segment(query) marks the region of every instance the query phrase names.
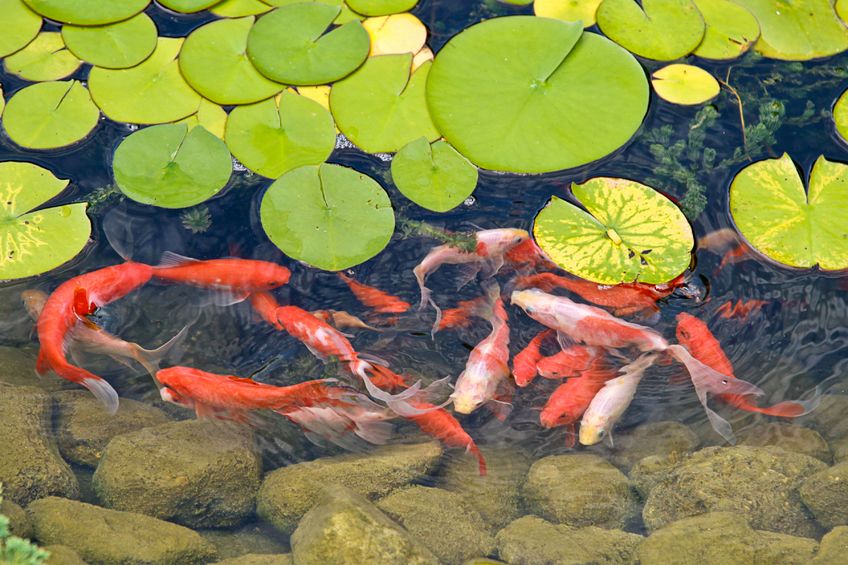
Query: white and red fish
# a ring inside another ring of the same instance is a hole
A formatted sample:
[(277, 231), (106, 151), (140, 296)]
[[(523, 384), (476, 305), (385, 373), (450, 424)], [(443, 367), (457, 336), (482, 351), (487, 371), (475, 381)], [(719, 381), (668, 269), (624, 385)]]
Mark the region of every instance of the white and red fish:
[(311, 311), (313, 315), (338, 329), (365, 329), (378, 332), (383, 330), (368, 324), (359, 318), (345, 311), (334, 310), (330, 309), (323, 309)]
[(537, 363), (537, 371), (544, 379), (560, 379), (578, 377), (584, 371), (588, 370), (595, 361), (602, 358), (603, 350), (596, 347), (577, 345), (570, 345), (553, 355), (542, 358)]

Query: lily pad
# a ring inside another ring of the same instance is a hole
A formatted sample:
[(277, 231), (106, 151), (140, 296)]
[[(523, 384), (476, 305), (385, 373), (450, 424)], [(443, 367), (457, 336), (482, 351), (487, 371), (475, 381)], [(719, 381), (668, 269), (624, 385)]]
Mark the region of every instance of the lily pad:
[(285, 86), (268, 79), (257, 71), (248, 58), (246, 52), (248, 35), (254, 23), (254, 17), (213, 21), (193, 31), (186, 39), (179, 56), (179, 63), (183, 76), (189, 84), (203, 96), (219, 104), (229, 105), (246, 104), (264, 100), (280, 92)]
[(69, 181), (58, 179), (49, 171), (31, 163), (17, 162), (1, 162), (0, 167), (0, 279), (5, 280), (23, 278), (36, 275), (52, 270), (76, 256), (87, 244), (91, 230), (91, 225), (85, 211), (86, 203), (71, 204), (33, 211), (33, 210), (58, 195), (67, 185)]
[(411, 73), (412, 53), (396, 55), (385, 55), (369, 58), (363, 66), (350, 76), (334, 85), (330, 94), (331, 109), (339, 128), (351, 141), (364, 150), (372, 153), (396, 151), (408, 143), (420, 137), (433, 141), (439, 137), (428, 110), (426, 99), (426, 88), (427, 78), (433, 63), (427, 62)]
[(114, 121), (141, 124), (167, 123), (181, 119), (196, 112), (201, 98), (185, 81), (180, 72), (176, 58), (183, 41), (181, 38), (159, 38), (154, 52), (142, 63), (132, 68), (116, 70), (95, 67), (90, 71), (89, 84), (93, 99), (105, 114)]
[(696, 49), (703, 39), (705, 28), (705, 23), (698, 9), (691, 0), (642, 0), (641, 6), (634, 0), (604, 0), (597, 10), (597, 23), (605, 35), (630, 51), (645, 58), (663, 61), (673, 60), (684, 56)]
[(42, 25), (42, 17), (27, 7), (22, 0), (0, 0), (0, 57), (4, 57), (21, 49), (36, 37)]
[(71, 145), (85, 138), (97, 125), (100, 113), (92, 101), (88, 91), (79, 81), (38, 83), (24, 88), (15, 93), (8, 102), (4, 111), (2, 122), (8, 136), (18, 145), (31, 149), (53, 149)]
[(698, 67), (684, 64), (670, 64), (656, 71), (653, 75), (652, 85), (659, 96), (672, 103), (682, 105), (695, 105), (703, 103), (713, 98), (719, 94), (720, 88), (718, 81), (708, 72)]
[(665, 283), (683, 273), (690, 264), (694, 239), (691, 228), (681, 210), (667, 198), (652, 188), (634, 181), (615, 178), (600, 177), (591, 179), (582, 185), (573, 184), (571, 188), (573, 195), (585, 210), (567, 201), (554, 197), (536, 217), (533, 233), (538, 244), (552, 260), (565, 270), (581, 278), (602, 284), (617, 284), (626, 282)]
[(462, 203), (475, 189), (478, 178), (477, 168), (444, 141), (438, 141), (431, 145), (425, 138), (420, 138), (403, 147), (392, 160), (391, 169), (392, 179), (402, 194), (420, 206), (436, 212), (446, 212)]
[(648, 107), (649, 89), (642, 67), (627, 51), (597, 34), (583, 32), (580, 24), (529, 16), (514, 16), (492, 19), (468, 28), (449, 41), (436, 56), (427, 86), (427, 98), (431, 116), (438, 129), (455, 148), (480, 167), (515, 172), (547, 172), (579, 166), (603, 157), (625, 144), (640, 126)]
[(66, 25), (62, 27), (62, 36), (69, 49), (79, 58), (96, 66), (113, 69), (120, 69), (132, 67), (140, 63), (152, 54), (157, 44), (157, 28), (152, 19), (145, 14), (141, 13), (127, 20), (113, 24), (101, 26), (78, 26)]
[(248, 56), (259, 71), (271, 80), (294, 85), (312, 85), (329, 83), (345, 77), (362, 64), (368, 54), (370, 44), (368, 34), (359, 21), (351, 21), (328, 32), (328, 28), (340, 12), (340, 8), (317, 2), (294, 4), (278, 8), (258, 21), (250, 32), (247, 44)]
[(214, 14), (221, 17), (238, 18), (254, 15), (262, 14), (271, 10), (272, 6), (259, 0), (225, 0), (214, 5), (209, 10)]
[(737, 227), (752, 247), (775, 261), (794, 267), (809, 268), (817, 265), (824, 270), (837, 270), (848, 269), (848, 166), (826, 160), (822, 155), (818, 158), (811, 170), (807, 192), (795, 164), (785, 153), (782, 157), (755, 162), (738, 173), (730, 186), (730, 210)]
[(288, 172), (272, 184), (263, 197), (260, 208), (260, 216), (263, 229), (274, 244), (290, 257), (328, 271), (336, 271), (350, 268), (371, 258), (385, 248), (392, 236), (395, 224), (394, 213), (388, 195), (375, 180), (364, 174), (342, 166), (325, 163), (317, 166), (304, 166)]
[(760, 34), (760, 28), (757, 19), (745, 8), (730, 0), (694, 0), (706, 23), (706, 28), (703, 40), (694, 52), (697, 56), (709, 59), (720, 60), (733, 59), (748, 51), (758, 38)]
[(836, 12), (840, 19), (844, 22), (848, 21), (848, 0), (836, 0), (835, 7)]
[(335, 130), (331, 114), (317, 102), (286, 90), (278, 97), (254, 104), (236, 107), (230, 114), (226, 126), (225, 140), (232, 154), (247, 167), (257, 173), (270, 178), (275, 178), (292, 169), (305, 165), (319, 164), (328, 158), (335, 146)]
[(748, 9), (760, 23), (761, 35), (755, 46), (755, 50), (766, 57), (785, 60), (806, 60), (834, 55), (848, 49), (848, 30), (835, 14), (832, 0), (802, 0), (782, 1), (776, 5), (774, 0), (734, 0), (739, 4)]
[(540, 17), (547, 17), (571, 22), (576, 21), (581, 21), (584, 28), (590, 27), (596, 23), (596, 14), (598, 7), (603, 0), (535, 0), (533, 5), (535, 14)]
[(414, 55), (411, 68), (413, 72), (426, 62), (434, 60), (434, 55), (431, 49), (425, 45)]
[(34, 11), (49, 19), (68, 24), (81, 25), (102, 25), (125, 20), (143, 11), (151, 1), (149, 0), (25, 0), (28, 6)]
[(394, 14), (411, 10), (417, 4), (418, 0), (345, 0), (353, 11), (368, 16), (380, 16)]
[(227, 112), (220, 106), (206, 99), (202, 99), (196, 113), (178, 122), (187, 124), (190, 128), (200, 125), (219, 138), (223, 140), (225, 133), (225, 129), (228, 116)]
[(36, 82), (60, 80), (72, 74), (81, 66), (82, 62), (67, 49), (60, 33), (56, 32), (42, 32), (24, 48), (5, 58), (3, 63), (6, 71), (29, 81)]
[(427, 30), (423, 23), (414, 15), (407, 13), (365, 19), (362, 24), (370, 36), (370, 56), (386, 54), (417, 53), (423, 48), (427, 37)]
[(158, 3), (167, 8), (176, 12), (185, 13), (195, 13), (204, 10), (221, 3), (221, 0), (158, 0)]
[(280, 7), (303, 2), (318, 2), (329, 5), (339, 7), (341, 11), (333, 23), (339, 25), (356, 20), (363, 20), (365, 16), (355, 12), (342, 0), (262, 0), (266, 3), (275, 7)]
[(226, 185), (232, 173), (232, 160), (224, 142), (201, 126), (191, 128), (186, 124), (167, 124), (143, 128), (126, 137), (116, 149), (113, 162), (115, 180), (121, 191), (131, 199), (142, 203), (168, 208), (183, 208), (196, 205), (212, 197)]

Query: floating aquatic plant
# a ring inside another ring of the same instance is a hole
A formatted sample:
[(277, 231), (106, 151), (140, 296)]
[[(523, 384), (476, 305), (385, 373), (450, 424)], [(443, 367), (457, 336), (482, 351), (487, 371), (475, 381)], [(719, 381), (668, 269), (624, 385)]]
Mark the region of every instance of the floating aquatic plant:
[[(0, 563), (19, 565), (42, 565), (50, 556), (50, 552), (40, 548), (29, 541), (11, 534), (9, 518), (4, 515), (0, 514)], [(0, 505), (3, 500), (2, 491), (2, 484), (0, 484)]]
[(212, 224), (212, 219), (208, 207), (204, 206), (197, 206), (182, 213), (180, 217), (181, 223), (185, 229), (194, 234), (204, 233), (209, 230)]
[(703, 40), (705, 29), (705, 24), (700, 12), (692, 0), (642, 0), (641, 4), (633, 0), (604, 0), (597, 9), (598, 24), (605, 35), (635, 54), (651, 59), (666, 61), (677, 59), (694, 51)]

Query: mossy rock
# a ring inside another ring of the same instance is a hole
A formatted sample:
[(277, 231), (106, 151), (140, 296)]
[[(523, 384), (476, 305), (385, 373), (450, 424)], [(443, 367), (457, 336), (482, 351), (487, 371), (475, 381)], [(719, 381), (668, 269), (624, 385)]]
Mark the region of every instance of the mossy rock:
[(512, 565), (539, 565), (546, 564), (569, 565), (584, 565), (592, 563), (601, 563), (609, 565), (627, 565), (634, 563), (637, 550), (644, 538), (638, 535), (616, 530), (605, 529), (592, 526), (580, 528), (576, 528), (562, 524), (553, 524), (535, 516), (525, 516), (513, 521), (496, 535), (499, 556)]
[(832, 528), (837, 526), (848, 525), (848, 460), (820, 471), (806, 478), (800, 488), (799, 492), (804, 503), (812, 512), (819, 524), (826, 528)]
[(79, 483), (68, 465), (61, 457), (53, 441), (49, 426), (52, 409), (52, 400), (48, 394), (37, 388), (0, 384), (0, 444), (3, 448), (4, 455), (0, 457), (0, 481), (3, 485), (3, 497), (24, 506), (35, 499), (51, 495), (60, 495), (71, 498), (79, 497)]
[(252, 553), (215, 562), (214, 565), (293, 565), (293, 560), (291, 554), (264, 554)]
[(24, 509), (10, 500), (3, 499), (0, 503), (0, 515), (5, 515), (9, 520), (9, 529), (12, 535), (27, 539), (32, 537), (32, 525)]
[(612, 463), (622, 469), (627, 470), (640, 460), (649, 456), (665, 456), (673, 454), (681, 455), (694, 451), (698, 446), (700, 442), (698, 437), (692, 429), (681, 423), (670, 421), (644, 423), (626, 434), (620, 434), (615, 437), (615, 444), (613, 448), (601, 448), (601, 453), (606, 456)]
[(429, 550), (362, 496), (344, 487), (336, 485), (327, 488), (322, 492), (314, 506), (304, 515), (291, 538), (293, 559), (298, 565), (355, 564), (376, 563), (383, 565), (436, 565), (440, 562)]
[(781, 448), (785, 450), (800, 453), (814, 457), (826, 463), (830, 464), (832, 460), (831, 448), (822, 436), (813, 429), (797, 425), (777, 422), (770, 422), (749, 428), (739, 433), (739, 445), (764, 446), (772, 446)]
[(82, 559), (77, 552), (67, 546), (54, 544), (54, 545), (45, 546), (43, 549), (47, 550), (50, 554), (50, 558), (46, 561), (46, 565), (87, 565), (87, 562)]
[(471, 558), (492, 553), (496, 547), (493, 534), (478, 512), (466, 504), (461, 495), (439, 488), (420, 486), (412, 486), (397, 490), (377, 503), (378, 508), (401, 525), (433, 553), (443, 563), (458, 565)]
[(830, 446), (833, 456), (834, 463), (839, 463), (848, 460), (848, 438), (840, 438), (831, 441)]
[(283, 533), (289, 534), (296, 528), (299, 520), (313, 505), (317, 496), (325, 486), (342, 485), (361, 495), (373, 500), (387, 495), (396, 489), (405, 486), (430, 473), (440, 458), (442, 450), (437, 442), (389, 446), (377, 449), (366, 455), (349, 454), (290, 465), (267, 474), (259, 492), (257, 500), (257, 513)]
[(813, 539), (772, 532), (757, 530), (757, 548), (756, 563), (764, 565), (780, 564), (785, 565), (805, 565), (809, 563), (819, 548), (818, 542)]
[(254, 451), (251, 433), (246, 428), (215, 421), (183, 421), (164, 424), (117, 436), (108, 444), (93, 478), (93, 486), (98, 497), (107, 507), (141, 513), (193, 527), (224, 527), (239, 524), (252, 515), (260, 482), (260, 462)]
[(56, 497), (48, 497), (31, 503), (27, 510), (34, 527), (35, 539), (43, 545), (59, 544), (67, 546), (77, 552), (82, 559), (97, 564), (144, 565), (155, 563), (174, 565), (186, 565), (207, 562), (215, 557), (215, 549), (198, 534), (190, 529), (141, 514), (106, 509), (85, 503)]
[(240, 557), (248, 554), (271, 555), (288, 554), (290, 549), (286, 540), (269, 524), (262, 522), (255, 522), (236, 529), (210, 529), (197, 531), (202, 537), (214, 545), (221, 560)]
[(848, 395), (836, 394), (827, 394), (822, 396), (820, 404), (809, 415), (805, 417), (803, 423), (805, 423), (808, 419), (812, 421), (813, 425), (820, 434), (829, 440), (848, 437), (848, 420), (845, 416), (848, 412)]
[(810, 561), (810, 565), (844, 565), (848, 551), (848, 526), (840, 526), (835, 528), (823, 536), (821, 540), (819, 550), (815, 557)]
[(638, 514), (638, 498), (627, 477), (608, 462), (596, 455), (583, 453), (545, 457), (535, 462), (530, 468), (522, 493), (525, 504), (531, 512), (549, 520), (574, 526), (596, 526), (621, 529), (631, 526)]
[(0, 346), (0, 382), (20, 386), (38, 386), (40, 380), (35, 372), (35, 364), (37, 351), (21, 349), (16, 347)]
[(665, 456), (651, 455), (640, 460), (632, 466), (628, 474), (632, 484), (642, 498), (646, 498), (652, 489), (665, 478), (685, 460), (687, 459), (689, 454), (679, 454), (675, 453)]

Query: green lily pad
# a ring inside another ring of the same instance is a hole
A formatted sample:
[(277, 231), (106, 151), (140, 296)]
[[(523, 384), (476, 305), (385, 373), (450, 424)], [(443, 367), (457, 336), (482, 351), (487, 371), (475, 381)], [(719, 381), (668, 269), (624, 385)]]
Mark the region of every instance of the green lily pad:
[(143, 11), (151, 0), (24, 0), (32, 10), (49, 19), (68, 24), (81, 25), (102, 25), (125, 20)]
[(419, 137), (425, 137), (429, 142), (439, 138), (439, 133), (434, 125), (429, 113), (426, 100), (426, 83), (433, 62), (425, 62), (410, 75), (413, 54), (384, 55), (369, 58), (363, 66), (350, 76), (334, 85), (330, 93), (330, 106), (339, 128), (354, 144), (368, 152), (393, 152)]
[(325, 33), (340, 12), (340, 8), (317, 2), (308, 2), (284, 6), (261, 18), (253, 27), (248, 37), (247, 51), (251, 61), (262, 74), (275, 81), (297, 85), (312, 85), (329, 83), (345, 77), (361, 65), (368, 55), (370, 44), (368, 34), (359, 21), (352, 21)]
[(82, 62), (67, 49), (59, 32), (42, 32), (24, 48), (4, 59), (3, 63), (6, 71), (29, 81), (36, 82), (60, 80), (72, 74), (81, 66)]
[(88, 91), (79, 81), (67, 81), (63, 82), (48, 82), (31, 85), (16, 92), (8, 102), (4, 111), (2, 123), (9, 137), (18, 145), (31, 149), (53, 149), (71, 145), (85, 138), (97, 125), (100, 113), (92, 101)]
[(195, 13), (204, 10), (221, 3), (221, 0), (158, 0), (158, 3), (167, 8), (176, 12), (185, 13)]
[(67, 185), (69, 181), (58, 179), (49, 171), (31, 163), (17, 162), (1, 162), (0, 167), (0, 279), (5, 280), (29, 277), (49, 271), (70, 260), (82, 250), (89, 240), (91, 225), (85, 211), (86, 203), (71, 204), (32, 211), (59, 194)]
[(342, 166), (324, 163), (318, 166), (305, 166), (290, 171), (273, 183), (263, 197), (260, 208), (261, 223), (270, 240), (288, 256), (325, 270), (336, 271), (352, 267), (373, 257), (385, 248), (392, 236), (395, 224), (394, 213), (388, 195), (375, 180), (364, 174)]
[(0, 85), (0, 115), (1, 115), (5, 107), (5, 99), (3, 93), (2, 85)]
[(419, 0), (346, 0), (346, 2), (353, 11), (368, 16), (380, 16), (394, 14), (408, 11), (415, 7)]
[(254, 17), (220, 20), (211, 22), (193, 31), (186, 39), (179, 56), (179, 65), (183, 76), (190, 85), (203, 96), (219, 104), (229, 105), (248, 104), (266, 99), (280, 92), (284, 86), (269, 79), (259, 73), (247, 57), (246, 51), (248, 35), (254, 23)]
[(602, 0), (535, 0), (534, 5), (534, 12), (537, 16), (557, 19), (570, 22), (581, 21), (584, 28), (590, 27), (596, 23), (596, 12)]
[(327, 5), (339, 7), (341, 11), (333, 23), (339, 25), (356, 20), (362, 20), (364, 16), (355, 12), (342, 0), (262, 0), (266, 3), (275, 7), (280, 7), (303, 2), (320, 2)]
[(392, 179), (402, 194), (420, 206), (436, 212), (446, 212), (462, 203), (475, 189), (478, 178), (477, 168), (444, 141), (438, 141), (431, 145), (426, 139), (422, 137), (404, 146), (396, 155), (392, 161), (391, 168)]
[(683, 273), (690, 264), (694, 240), (691, 228), (682, 211), (666, 197), (650, 187), (631, 180), (601, 177), (592, 179), (581, 185), (573, 184), (571, 188), (573, 195), (585, 210), (567, 201), (554, 197), (536, 217), (533, 233), (538, 244), (552, 260), (565, 270), (581, 278), (602, 284), (617, 284), (626, 282), (665, 283)]
[(218, 193), (228, 183), (232, 170), (232, 162), (229, 151), (224, 142), (201, 126), (191, 128), (186, 124), (167, 124), (143, 128), (126, 137), (116, 149), (113, 162), (115, 180), (120, 190), (132, 200), (166, 208), (183, 208), (197, 205)]
[(62, 36), (69, 49), (79, 58), (96, 66), (113, 69), (120, 69), (132, 67), (140, 63), (152, 54), (157, 44), (157, 29), (153, 19), (142, 13), (124, 21), (102, 26), (78, 26), (66, 25), (62, 27)]
[(736, 226), (752, 247), (773, 260), (794, 267), (809, 268), (817, 265), (824, 270), (837, 270), (848, 269), (848, 166), (828, 161), (822, 156), (817, 159), (810, 174), (807, 192), (795, 164), (785, 153), (782, 157), (755, 162), (738, 173), (730, 186), (730, 210)]
[(670, 64), (656, 71), (653, 75), (652, 85), (659, 96), (669, 102), (681, 105), (694, 105), (703, 103), (713, 98), (719, 94), (720, 88), (718, 81), (708, 72), (696, 66), (681, 64)]
[(231, 112), (227, 121), (225, 140), (232, 154), (247, 167), (258, 174), (271, 178), (276, 178), (288, 171), (301, 166), (319, 164), (328, 158), (335, 146), (335, 131), (332, 117), (328, 111), (315, 101), (286, 90), (278, 97), (250, 105), (239, 106)]
[(220, 139), (224, 139), (226, 123), (228, 118), (227, 112), (220, 106), (206, 99), (202, 99), (196, 113), (175, 123), (185, 123), (191, 128), (200, 125)]
[(706, 28), (703, 40), (694, 52), (697, 56), (709, 59), (720, 60), (734, 59), (747, 52), (759, 37), (760, 33), (759, 23), (752, 13), (745, 8), (730, 0), (693, 0), (705, 20)]
[(214, 5), (210, 10), (213, 14), (221, 17), (238, 18), (265, 13), (273, 9), (270, 5), (259, 0), (225, 0)]
[(840, 19), (844, 22), (848, 21), (848, 0), (836, 0), (835, 7), (836, 12)]
[(804, 0), (780, 1), (777, 6), (774, 0), (734, 0), (739, 4), (748, 9), (760, 23), (761, 35), (755, 46), (755, 50), (766, 57), (785, 60), (806, 60), (834, 55), (848, 49), (848, 30), (835, 14), (832, 0)]
[(93, 99), (105, 114), (114, 121), (141, 124), (167, 123), (181, 119), (196, 112), (201, 98), (185, 81), (180, 72), (176, 58), (183, 41), (181, 38), (159, 38), (154, 52), (142, 63), (132, 68), (116, 70), (95, 67), (90, 71), (89, 84)]
[(42, 27), (42, 17), (28, 8), (22, 0), (0, 0), (0, 57), (4, 57), (21, 49), (36, 37)]
[(427, 100), (434, 123), (451, 145), (480, 167), (515, 172), (547, 172), (579, 166), (603, 157), (625, 144), (640, 126), (648, 107), (649, 91), (643, 68), (627, 51), (597, 34), (583, 32), (580, 24), (529, 16), (513, 16), (492, 19), (468, 28), (449, 41), (436, 56), (427, 86)]
[(705, 23), (699, 11), (692, 0), (642, 0), (641, 8), (634, 0), (604, 0), (597, 10), (597, 22), (604, 34), (630, 51), (645, 58), (663, 61), (673, 60), (691, 53), (701, 43), (705, 30)]

